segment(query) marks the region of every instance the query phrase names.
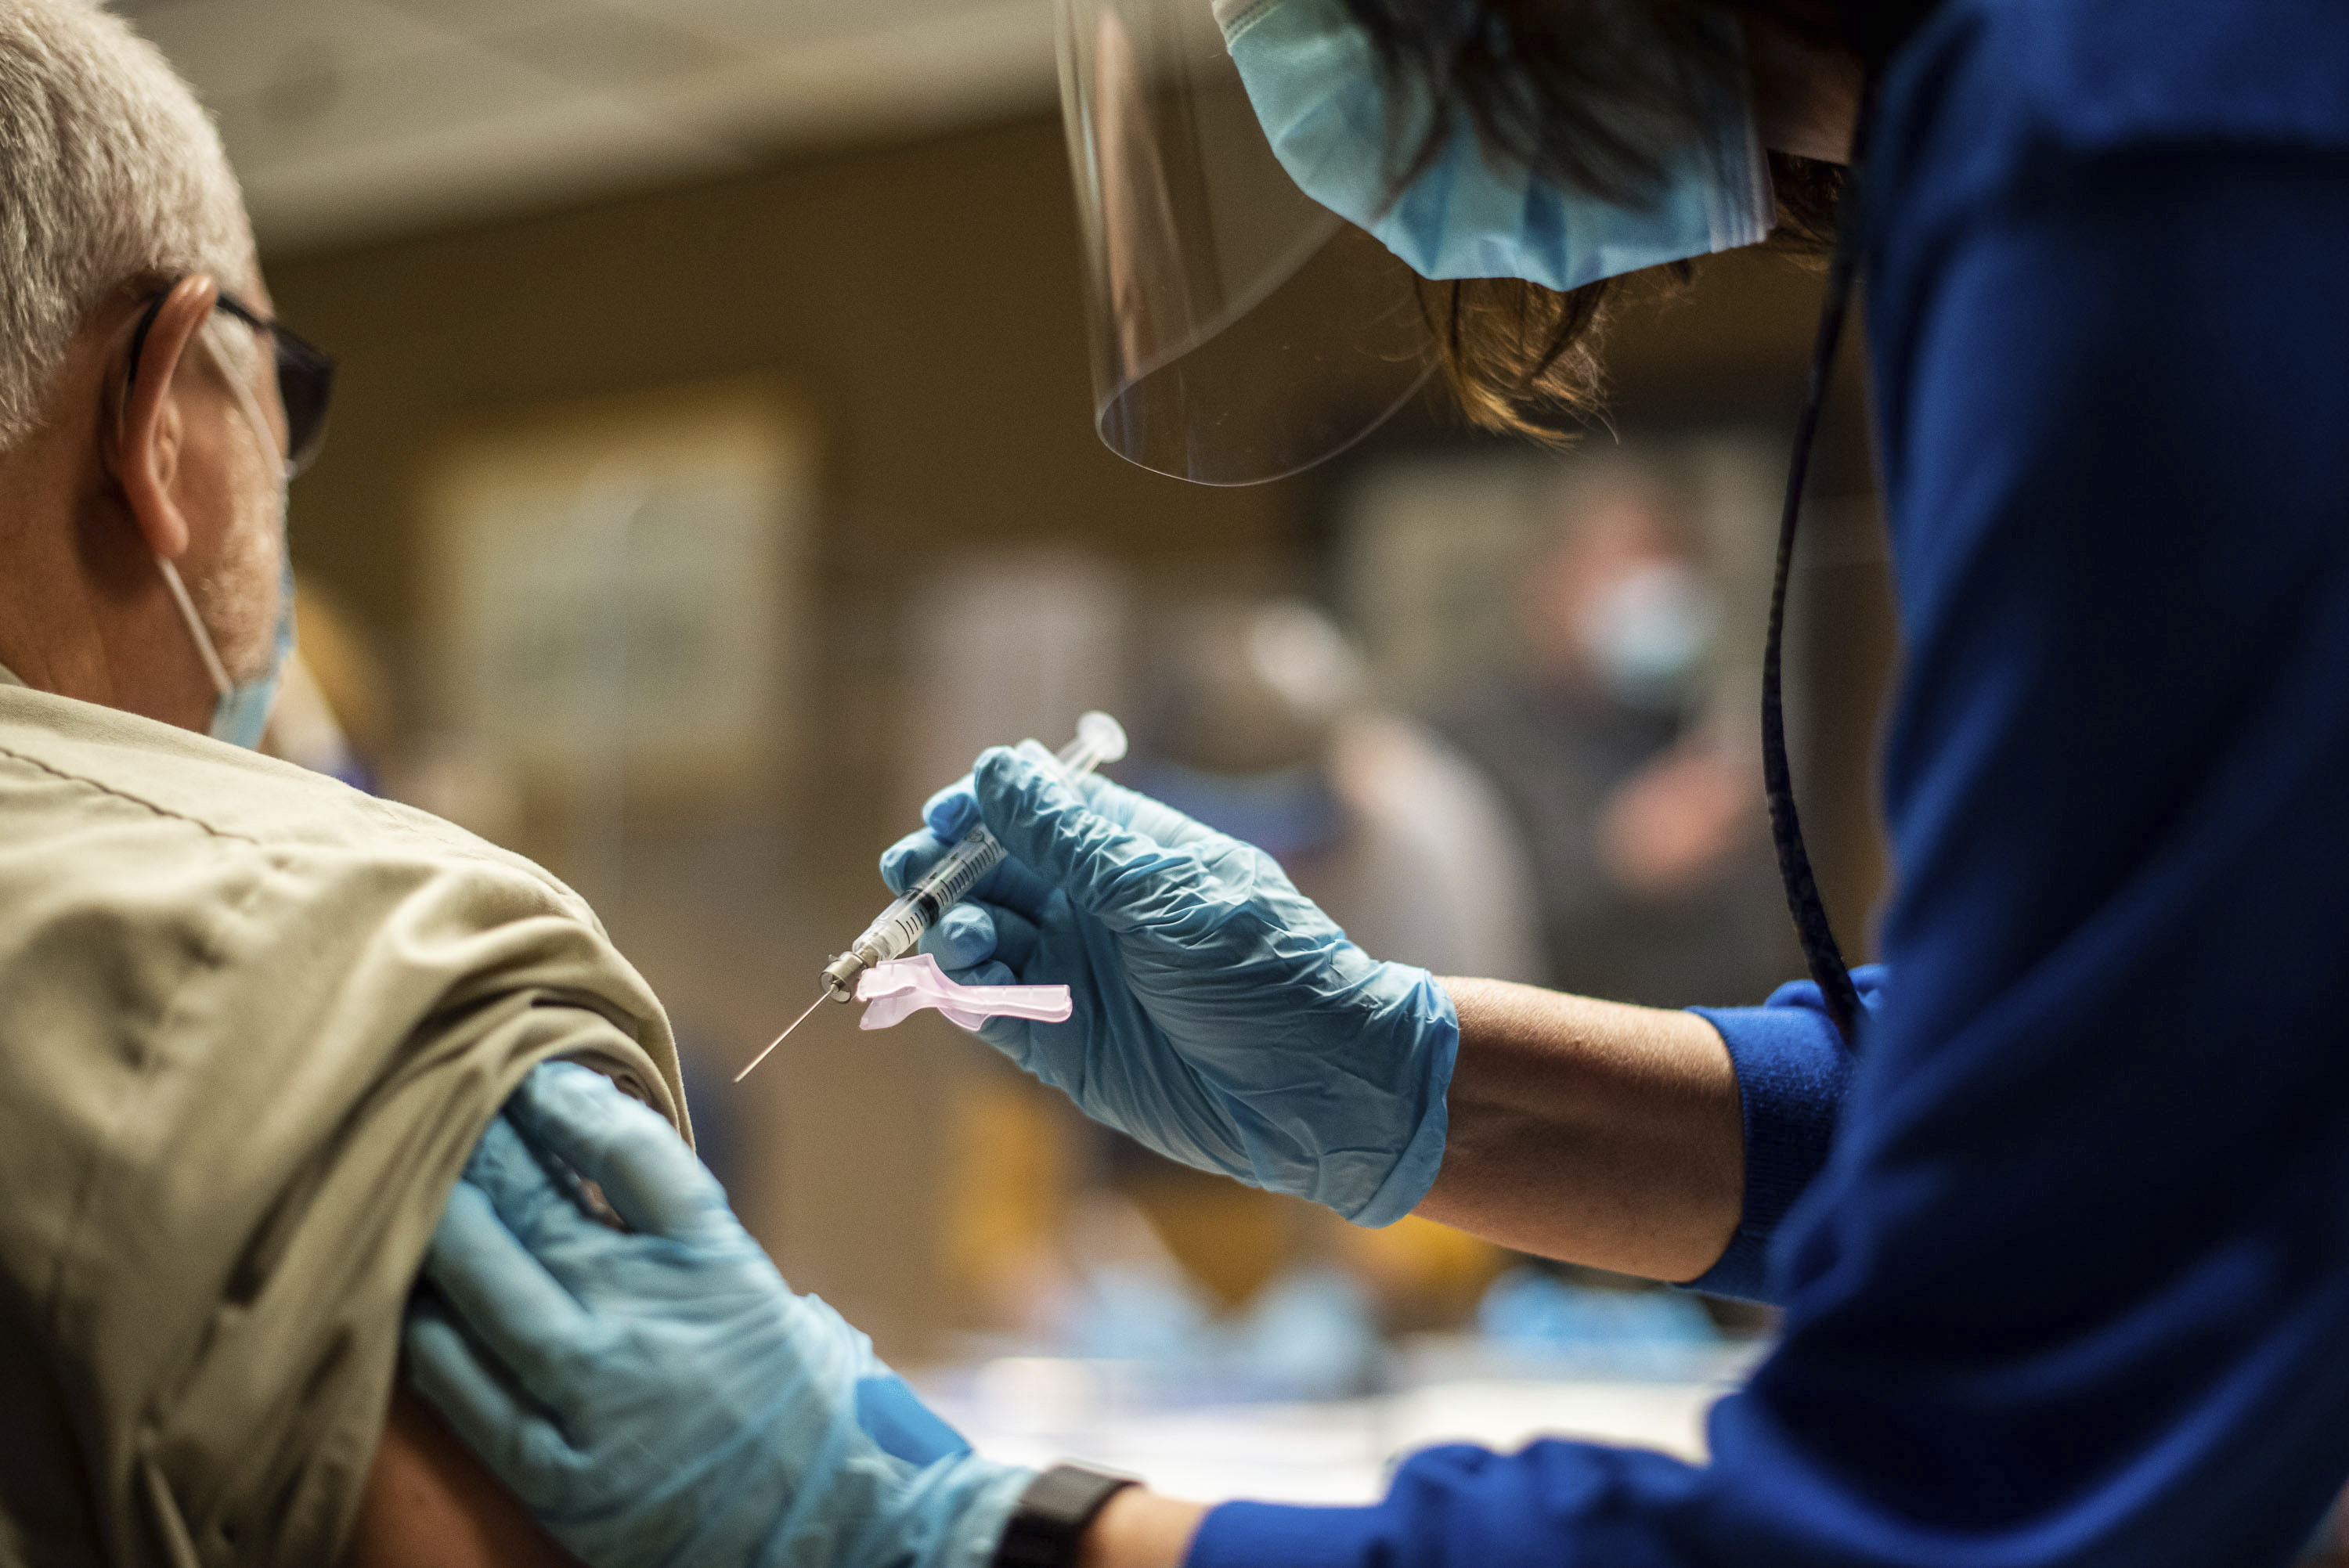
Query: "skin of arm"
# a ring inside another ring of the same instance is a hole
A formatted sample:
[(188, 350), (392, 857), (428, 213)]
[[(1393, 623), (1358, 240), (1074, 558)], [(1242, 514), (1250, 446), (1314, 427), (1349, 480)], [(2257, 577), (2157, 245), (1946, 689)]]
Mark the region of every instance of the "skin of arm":
[(1444, 979), (1459, 1014), (1462, 1043), (1448, 1098), (1449, 1126), (1443, 1166), (1418, 1214), (1525, 1252), (1649, 1278), (1684, 1282), (1703, 1274), (1726, 1249), (1743, 1212), (1744, 1153), (1741, 1100), (1733, 1068), (1717, 1030), (1696, 1015), (1602, 1002), (1505, 982)]
[(1167, 1499), (1137, 1485), (1115, 1493), (1088, 1529), (1077, 1568), (1179, 1568), (1207, 1511), (1205, 1505)]
[(342, 1561), (343, 1568), (575, 1568), (577, 1562), (558, 1545), (480, 1460), (403, 1382), (397, 1388)]

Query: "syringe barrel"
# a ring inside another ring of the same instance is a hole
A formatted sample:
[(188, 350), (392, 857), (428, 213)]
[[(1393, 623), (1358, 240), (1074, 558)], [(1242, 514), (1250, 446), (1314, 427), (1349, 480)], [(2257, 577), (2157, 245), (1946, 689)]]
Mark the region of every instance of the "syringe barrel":
[(882, 959), (901, 957), (911, 952), (922, 934), (945, 911), (966, 896), (980, 879), (1004, 859), (1006, 851), (991, 832), (981, 825), (957, 843), (934, 867), (886, 909), (857, 944), (860, 949), (870, 940)]
[[(855, 977), (873, 965), (911, 954), (922, 934), (946, 910), (965, 897), (983, 876), (1005, 858), (1005, 849), (988, 830), (980, 825), (954, 845), (925, 876), (886, 907), (853, 945), (822, 971), (827, 993), (843, 1003), (852, 997)], [(1065, 775), (1073, 779), (1124, 757), (1127, 738), (1114, 718), (1095, 711), (1081, 717), (1078, 735), (1055, 758)]]

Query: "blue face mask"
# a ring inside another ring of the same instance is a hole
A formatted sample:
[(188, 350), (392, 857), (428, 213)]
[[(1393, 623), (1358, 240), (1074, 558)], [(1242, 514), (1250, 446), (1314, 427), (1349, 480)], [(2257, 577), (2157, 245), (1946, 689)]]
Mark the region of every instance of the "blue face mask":
[[(285, 532), (285, 496), (281, 483), (279, 498), (280, 603), (270, 660), (262, 673), (242, 682), (232, 680), (210, 634), (172, 562), (158, 555), (158, 566), (187, 626), (217, 696), (208, 732), (212, 738), (250, 749), (258, 749), (274, 706), (282, 674), (295, 645), (295, 583)], [(242, 413), (264, 452), (265, 461), (283, 463), (275, 439), (250, 391), (210, 339), (208, 334), (200, 337), (237, 397)]]
[(246, 681), (233, 684), (217, 696), (209, 733), (214, 738), (248, 749), (258, 749), (273, 710), (285, 667), (294, 650), (295, 634), (295, 584), (288, 560), (282, 569), (279, 613), (274, 628), (271, 659), (263, 673)]
[(1629, 573), (1585, 608), (1577, 632), (1584, 652), (1609, 694), (1630, 707), (1665, 714), (1685, 707), (1695, 696), (1718, 620), (1717, 605), (1701, 580), (1686, 566), (1658, 562)]
[(1675, 158), (1651, 206), (1625, 207), (1549, 184), (1515, 162), (1495, 163), (1464, 121), (1429, 168), (1400, 188), (1391, 157), (1420, 147), (1432, 108), (1423, 101), (1392, 105), (1374, 44), (1340, 0), (1216, 0), (1226, 44), (1278, 160), (1305, 194), (1374, 235), (1417, 273), (1431, 280), (1513, 276), (1561, 292), (1642, 269), (1758, 242), (1775, 222), (1775, 200), (1749, 107), (1742, 96), (1719, 106), (1704, 144)]
[(214, 738), (250, 749), (259, 748), (275, 699), (283, 671), (293, 649), (295, 638), (295, 585), (289, 562), (281, 576), (281, 602), (271, 659), (262, 673), (243, 682), (232, 681), (174, 565), (160, 555), (156, 560), (217, 693), (208, 733)]

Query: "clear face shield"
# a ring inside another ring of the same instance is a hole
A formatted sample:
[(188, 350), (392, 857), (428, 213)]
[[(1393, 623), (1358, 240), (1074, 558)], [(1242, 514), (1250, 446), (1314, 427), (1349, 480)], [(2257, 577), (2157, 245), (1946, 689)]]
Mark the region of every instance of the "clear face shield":
[(1377, 240), (1307, 196), (1278, 160), (1226, 47), (1209, 0), (1059, 0), (1059, 66), (1084, 250), (1097, 431), (1113, 451), (1147, 469), (1195, 482), (1230, 486), (1266, 481), (1298, 472), (1357, 441), (1413, 397), (1436, 360), (1413, 271)]

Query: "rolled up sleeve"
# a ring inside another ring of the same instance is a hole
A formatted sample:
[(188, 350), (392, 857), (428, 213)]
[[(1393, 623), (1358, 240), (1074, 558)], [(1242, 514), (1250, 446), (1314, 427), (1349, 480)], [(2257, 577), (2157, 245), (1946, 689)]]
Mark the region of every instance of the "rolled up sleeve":
[[(1744, 1191), (1740, 1221), (1729, 1247), (1716, 1264), (1688, 1286), (1708, 1294), (1773, 1302), (1766, 1266), (1770, 1243), (1782, 1220), (1825, 1165), (1852, 1070), (1852, 1053), (1826, 1014), (1816, 983), (1806, 980), (1784, 985), (1760, 1007), (1690, 1009), (1715, 1026), (1728, 1049), (1738, 1078), (1744, 1143)], [(1883, 995), (1885, 970), (1869, 965), (1853, 972), (1864, 1006), (1873, 1013)]]

